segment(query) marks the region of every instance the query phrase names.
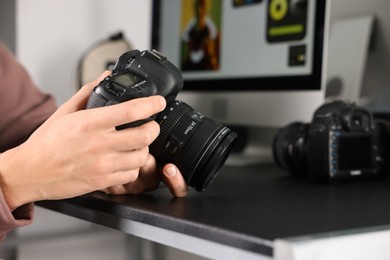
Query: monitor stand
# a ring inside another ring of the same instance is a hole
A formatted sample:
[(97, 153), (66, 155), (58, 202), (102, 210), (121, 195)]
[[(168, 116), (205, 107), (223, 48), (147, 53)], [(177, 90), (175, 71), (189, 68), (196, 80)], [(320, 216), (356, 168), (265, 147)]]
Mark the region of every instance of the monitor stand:
[(356, 102), (359, 105), (368, 105), (369, 100), (363, 96), (362, 87), (367, 57), (369, 50), (371, 41), (375, 18), (374, 14), (361, 14), (334, 20), (330, 33), (329, 40), (327, 67), (327, 76), (326, 97), (328, 101), (337, 100), (348, 100)]
[[(264, 127), (245, 127), (244, 131), (237, 131), (238, 136), (237, 146), (244, 146), (237, 151), (235, 150), (231, 153), (226, 162), (226, 165), (231, 166), (245, 166), (250, 165), (263, 164), (274, 163), (272, 152), (272, 148), (273, 140), (277, 132), (278, 128)], [(243, 145), (239, 142), (246, 142)], [(234, 132), (234, 127), (231, 127)]]

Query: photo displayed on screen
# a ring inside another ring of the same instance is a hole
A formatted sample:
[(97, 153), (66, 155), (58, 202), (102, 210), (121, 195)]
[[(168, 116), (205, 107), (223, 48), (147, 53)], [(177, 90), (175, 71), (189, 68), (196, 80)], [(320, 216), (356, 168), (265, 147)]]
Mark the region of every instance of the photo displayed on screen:
[(181, 35), (181, 68), (183, 71), (204, 70), (218, 70), (219, 68), (220, 39), (221, 7), (221, 0), (208, 1), (206, 0), (182, 0), (181, 17), (182, 32)]
[(171, 61), (183, 71), (183, 75), (186, 80), (196, 80), (215, 79), (272, 77), (306, 75), (311, 75), (313, 68), (314, 32), (315, 6), (317, 1), (311, 0), (304, 1), (298, 0), (161, 0), (160, 20), (160, 51), (167, 55)]

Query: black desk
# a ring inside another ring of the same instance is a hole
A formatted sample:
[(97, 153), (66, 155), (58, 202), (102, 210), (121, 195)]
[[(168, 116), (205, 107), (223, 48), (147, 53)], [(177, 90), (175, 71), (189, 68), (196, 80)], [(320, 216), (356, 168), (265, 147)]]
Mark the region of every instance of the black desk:
[[(279, 253), (279, 247), (292, 246), (296, 242), (300, 245), (302, 241), (318, 241), (318, 239), (340, 237), (353, 234), (376, 234), (377, 231), (390, 230), (390, 180), (359, 182), (331, 185), (292, 179), (273, 165), (262, 165), (247, 167), (225, 167), (207, 191), (200, 193), (191, 190), (186, 198), (173, 198), (165, 188), (139, 196), (108, 196), (99, 192), (72, 199), (60, 201), (47, 201), (36, 203), (40, 206), (123, 231), (127, 233), (212, 258), (229, 259), (271, 259), (274, 254), (286, 256), (285, 252)], [(276, 247), (275, 241), (281, 241)]]

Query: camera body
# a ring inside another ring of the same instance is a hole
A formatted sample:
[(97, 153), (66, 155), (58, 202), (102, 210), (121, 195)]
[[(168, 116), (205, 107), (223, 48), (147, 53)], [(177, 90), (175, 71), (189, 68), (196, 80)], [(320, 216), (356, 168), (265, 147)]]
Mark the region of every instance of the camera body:
[[(146, 97), (156, 95), (160, 95), (165, 97), (168, 105), (174, 101), (178, 93), (182, 90), (183, 84), (183, 78), (179, 70), (163, 55), (155, 50), (147, 51), (132, 50), (121, 55), (117, 61), (112, 71), (112, 75), (103, 79), (93, 91), (88, 101), (87, 108), (99, 107), (117, 104), (126, 101), (137, 98)], [(139, 125), (147, 121), (156, 118), (150, 118), (135, 123), (127, 124), (123, 126), (118, 126), (119, 129)]]
[(150, 152), (160, 164), (174, 163), (179, 169), (188, 185), (193, 187), (198, 191), (203, 191), (213, 181), (229, 155), (235, 142), (237, 135), (228, 128), (195, 110), (187, 104), (175, 99), (178, 93), (183, 89), (183, 78), (180, 70), (176, 67), (163, 55), (155, 50), (145, 51), (134, 50), (122, 54), (116, 62), (111, 75), (102, 80), (93, 90), (86, 105), (87, 110), (97, 107), (114, 105), (119, 103), (138, 98), (159, 95), (164, 96), (168, 104), (163, 111), (149, 118), (127, 123), (116, 127), (117, 131), (132, 127), (136, 127), (154, 119), (160, 126), (160, 134), (150, 146)]
[(388, 123), (381, 121), (375, 121), (370, 112), (351, 103), (340, 101), (335, 101), (321, 106), (315, 111), (312, 122), (308, 124), (295, 122), (279, 130), (274, 141), (274, 158), (279, 166), (295, 175), (308, 177), (311, 179), (330, 182), (335, 181), (345, 181), (363, 178), (380, 178), (385, 176), (389, 170), (389, 157), (388, 153), (389, 145)]

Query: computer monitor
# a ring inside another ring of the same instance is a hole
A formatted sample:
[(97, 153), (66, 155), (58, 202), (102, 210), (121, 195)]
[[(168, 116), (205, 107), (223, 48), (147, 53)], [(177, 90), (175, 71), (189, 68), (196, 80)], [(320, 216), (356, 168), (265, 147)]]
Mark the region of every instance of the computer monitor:
[(184, 87), (178, 98), (204, 114), (226, 124), (253, 128), (262, 127), (279, 128), (295, 120), (310, 121), (314, 110), (324, 102), (324, 91), (325, 79), (324, 75), (327, 5), (326, 0), (194, 0), (153, 0), (152, 46), (167, 56), (169, 60), (181, 69), (184, 77)]

